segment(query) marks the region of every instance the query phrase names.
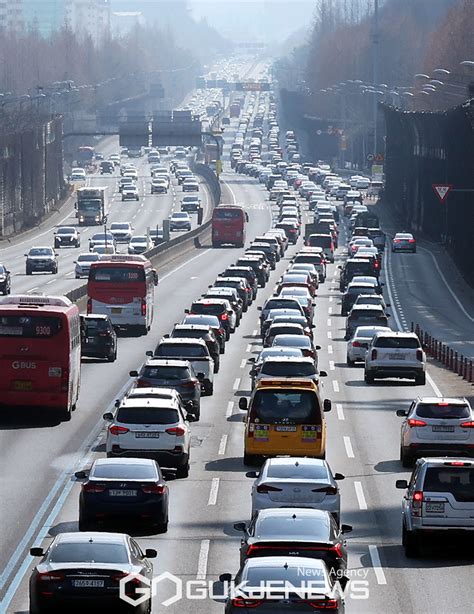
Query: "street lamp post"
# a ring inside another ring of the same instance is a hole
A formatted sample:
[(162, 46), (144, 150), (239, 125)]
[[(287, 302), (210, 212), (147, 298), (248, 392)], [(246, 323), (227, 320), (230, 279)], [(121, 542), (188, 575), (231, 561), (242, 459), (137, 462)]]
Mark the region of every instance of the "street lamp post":
[[(378, 81), (378, 55), (379, 33), (378, 11), (379, 5), (378, 0), (374, 0), (374, 12), (373, 35), (373, 84), (374, 88), (377, 87)], [(377, 96), (373, 96), (373, 112), (374, 134), (374, 144), (373, 151), (374, 157), (377, 153), (377, 124), (378, 102)]]

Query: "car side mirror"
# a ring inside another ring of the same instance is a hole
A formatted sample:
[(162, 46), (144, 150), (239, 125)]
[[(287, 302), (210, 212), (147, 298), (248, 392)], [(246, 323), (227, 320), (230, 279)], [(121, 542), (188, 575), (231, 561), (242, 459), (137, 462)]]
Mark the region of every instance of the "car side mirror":
[(154, 353), (152, 350), (149, 350), (145, 352), (145, 355), (149, 357), (153, 357)]
[(113, 421), (113, 414), (111, 412), (107, 412), (103, 414), (103, 419), (107, 421)]
[(232, 575), (229, 573), (224, 573), (219, 576), (219, 581), (222, 582), (231, 582), (232, 578)]
[(345, 479), (345, 475), (340, 473), (335, 473), (334, 476), (333, 476), (336, 481), (343, 480)]
[(30, 549), (30, 555), (34, 557), (40, 557), (44, 556), (44, 552), (42, 548), (40, 547), (33, 547), (31, 548)]
[(185, 309), (184, 312), (184, 313), (189, 314), (190, 312), (190, 310), (189, 309)]
[(197, 373), (198, 380), (199, 379), (204, 379), (205, 375), (204, 373), (201, 372)]
[(386, 303), (386, 307), (391, 307), (391, 304), (390, 303)]
[(257, 471), (248, 471), (250, 472), (246, 472), (245, 476), (248, 478), (250, 478), (254, 479), (258, 478), (259, 474)]
[(74, 473), (76, 479), (84, 479), (88, 477), (89, 471), (87, 470), (81, 470)]
[(251, 373), (249, 374), (253, 376), (256, 375), (258, 372), (258, 370), (254, 368), (252, 368), (249, 373)]
[(238, 522), (233, 524), (233, 528), (237, 531), (242, 532), (247, 532), (247, 527), (245, 522)]
[(343, 534), (347, 533), (352, 532), (353, 528), (351, 525), (343, 524), (341, 526), (341, 533)]
[(116, 399), (114, 403), (114, 405), (116, 408), (119, 407), (120, 403), (120, 400), (118, 399)]
[(320, 345), (316, 345), (315, 348), (316, 350), (320, 350), (321, 348), (321, 346)]
[(263, 307), (262, 309), (262, 306), (258, 306), (257, 309), (258, 311), (262, 311)]
[(343, 267), (340, 265), (339, 264), (337, 268), (340, 270), (342, 270)]
[(331, 400), (327, 399), (324, 399), (323, 404), (323, 410), (324, 412), (328, 412), (331, 411), (332, 407), (332, 405)]
[(242, 396), (239, 400), (239, 408), (242, 410), (247, 411), (248, 407), (248, 403), (247, 398), (243, 397)]
[(145, 552), (145, 557), (148, 558), (156, 558), (157, 556), (157, 550), (155, 549), (146, 549)]
[(132, 377), (138, 377), (138, 371), (136, 370), (132, 370), (129, 372), (129, 376)]
[(397, 410), (396, 413), (397, 416), (400, 417), (404, 417), (408, 416), (408, 411), (404, 410)]
[(186, 414), (186, 420), (189, 422), (195, 422), (196, 420), (196, 416), (193, 414), (190, 413)]
[(408, 484), (407, 480), (396, 480), (396, 484), (395, 484), (397, 489), (406, 489), (408, 488)]
[(167, 333), (163, 335), (163, 338), (170, 338), (170, 334), (168, 333)]
[(256, 362), (256, 358), (254, 357), (250, 357), (248, 360), (249, 363), (254, 363)]
[(328, 375), (326, 371), (322, 370), (320, 371), (319, 372), (319, 376), (322, 377), (327, 377)]

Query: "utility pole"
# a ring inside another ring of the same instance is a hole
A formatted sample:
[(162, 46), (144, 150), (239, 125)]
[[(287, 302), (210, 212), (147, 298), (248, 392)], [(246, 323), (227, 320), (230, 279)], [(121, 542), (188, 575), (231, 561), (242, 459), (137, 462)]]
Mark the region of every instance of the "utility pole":
[[(377, 90), (379, 77), (378, 76), (378, 56), (379, 34), (379, 21), (378, 16), (379, 0), (374, 0), (374, 12), (372, 44), (373, 50), (373, 85), (376, 91)], [(373, 93), (373, 112), (374, 134), (374, 144), (373, 151), (374, 157), (377, 153), (377, 124), (378, 102), (378, 97), (377, 93)]]

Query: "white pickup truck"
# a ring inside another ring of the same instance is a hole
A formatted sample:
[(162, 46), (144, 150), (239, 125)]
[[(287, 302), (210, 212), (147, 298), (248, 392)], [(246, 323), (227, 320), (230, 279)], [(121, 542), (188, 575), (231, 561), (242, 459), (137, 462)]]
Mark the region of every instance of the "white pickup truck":
[(158, 358), (179, 359), (189, 360), (201, 383), (203, 391), (206, 395), (213, 395), (214, 371), (214, 362), (210, 354), (207, 346), (204, 340), (195, 338), (165, 338), (160, 341), (155, 350), (154, 357)]

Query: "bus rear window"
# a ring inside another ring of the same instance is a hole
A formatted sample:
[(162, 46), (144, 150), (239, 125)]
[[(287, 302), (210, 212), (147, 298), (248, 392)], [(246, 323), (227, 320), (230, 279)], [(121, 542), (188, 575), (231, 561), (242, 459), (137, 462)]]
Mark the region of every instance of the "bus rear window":
[(213, 214), (213, 219), (222, 220), (233, 220), (242, 219), (242, 211), (235, 209), (226, 209), (216, 208)]
[(55, 336), (62, 328), (61, 318), (44, 316), (15, 315), (13, 316), (0, 316), (0, 337), (47, 338)]
[(123, 283), (130, 282), (145, 282), (145, 273), (142, 268), (101, 266), (101, 267), (91, 268), (89, 280), (99, 282)]

